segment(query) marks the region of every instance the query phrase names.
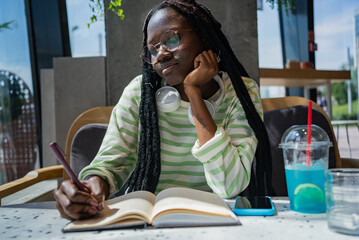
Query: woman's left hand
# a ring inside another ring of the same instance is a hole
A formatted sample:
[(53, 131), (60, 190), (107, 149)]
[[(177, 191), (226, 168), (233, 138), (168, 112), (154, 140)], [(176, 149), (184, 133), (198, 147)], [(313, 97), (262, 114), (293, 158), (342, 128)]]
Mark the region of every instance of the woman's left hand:
[(196, 87), (200, 88), (210, 81), (218, 72), (218, 66), (217, 57), (215, 53), (211, 50), (207, 51), (204, 51), (197, 56), (194, 60), (194, 70), (187, 75), (183, 83), (185, 88), (188, 87)]
[(202, 93), (201, 89), (207, 92), (207, 89), (203, 89), (206, 85), (218, 72), (218, 68), (217, 57), (215, 53), (211, 50), (207, 51), (204, 51), (197, 56), (194, 60), (194, 70), (189, 73), (186, 77), (183, 82), (185, 92), (188, 97), (189, 101), (191, 105), (193, 117), (194, 120), (198, 138), (200, 145), (204, 144), (214, 136), (217, 127), (213, 119), (204, 102), (202, 97)]

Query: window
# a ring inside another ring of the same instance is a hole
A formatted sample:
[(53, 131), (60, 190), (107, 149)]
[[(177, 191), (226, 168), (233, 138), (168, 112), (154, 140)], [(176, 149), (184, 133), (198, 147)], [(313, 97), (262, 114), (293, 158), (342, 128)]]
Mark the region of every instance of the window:
[(68, 20), (69, 32), (72, 57), (106, 56), (105, 31), (105, 26), (104, 21), (99, 21), (92, 24), (88, 29), (87, 25), (90, 21), (92, 15), (91, 10), (89, 6), (90, 0), (66, 0)]
[(357, 119), (358, 109), (357, 98), (358, 100), (358, 81), (357, 68), (359, 47), (357, 43), (359, 38), (359, 1), (355, 0), (348, 0), (344, 2), (340, 0), (316, 0), (314, 3), (314, 16), (315, 40), (318, 45), (318, 49), (316, 52), (316, 68), (324, 70), (351, 70), (351, 81), (332, 84), (333, 116), (333, 120), (342, 120)]
[[(263, 4), (263, 10), (257, 10), (258, 20), (258, 41), (259, 63), (259, 68), (283, 68), (283, 64), (281, 42), (280, 38), (279, 17), (278, 11), (276, 8), (272, 9), (267, 2)], [(285, 87), (261, 87), (260, 90), (262, 98), (269, 97), (281, 97), (285, 95)]]
[(347, 0), (344, 2), (340, 0), (314, 0), (314, 8), (315, 40), (318, 45), (318, 49), (316, 52), (316, 68), (320, 69), (341, 70), (344, 65), (348, 65), (349, 53), (352, 57), (356, 51), (354, 42), (355, 32), (355, 9), (359, 9), (359, 1), (355, 0)]
[(8, 28), (0, 28), (0, 70), (6, 70), (15, 73), (23, 79), (33, 93), (33, 89), (29, 48), (28, 34), (27, 30), (24, 0), (7, 0), (5, 1), (0, 1), (0, 24), (3, 24), (7, 22), (11, 22)]
[(6, 0), (0, 2), (0, 24), (9, 23), (8, 27), (4, 27), (0, 28), (0, 127), (0, 185), (24, 176), (28, 172), (34, 169), (36, 164), (39, 166), (39, 158), (37, 140), (35, 113), (35, 104), (33, 100), (33, 87), (29, 46), (27, 27), (25, 12), (25, 4), (23, 0)]

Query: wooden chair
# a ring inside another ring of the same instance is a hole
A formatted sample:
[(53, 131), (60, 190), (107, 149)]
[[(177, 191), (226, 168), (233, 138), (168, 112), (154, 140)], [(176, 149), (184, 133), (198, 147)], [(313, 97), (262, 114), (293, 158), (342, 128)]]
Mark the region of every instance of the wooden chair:
[[(263, 111), (271, 111), (277, 109), (286, 108), (301, 105), (307, 106), (310, 100), (302, 97), (289, 96), (291, 97), (271, 98), (266, 98), (262, 99)], [(359, 159), (345, 158), (341, 158), (340, 155), (336, 138), (334, 137), (333, 141), (333, 145), (335, 156), (336, 161), (335, 168), (359, 168)], [(313, 108), (321, 113), (325, 118), (329, 124), (332, 135), (335, 136), (332, 124), (330, 119), (326, 112), (317, 104), (314, 101), (312, 104)]]
[[(266, 189), (271, 189), (271, 195), (276, 196), (286, 196), (287, 192), (285, 176), (284, 163), (282, 151), (278, 146), (281, 140), (282, 135), (286, 129), (293, 125), (306, 125), (307, 123), (308, 99), (300, 97), (284, 97), (280, 98), (270, 98), (262, 99), (262, 103), (264, 112), (264, 121), (269, 137), (269, 141), (271, 146), (272, 164), (272, 174), (270, 183), (265, 182)], [(329, 168), (354, 167), (359, 167), (359, 160), (341, 158), (339, 153), (338, 146), (330, 119), (324, 110), (313, 101), (313, 123), (323, 128), (328, 135), (333, 145), (333, 147), (329, 149)]]
[[(62, 166), (61, 164), (56, 166), (52, 166), (39, 169), (28, 172), (25, 176), (21, 178), (5, 184), (0, 186), (0, 202), (1, 204), (1, 199), (16, 192), (42, 181), (47, 180), (58, 178), (69, 179), (69, 177)], [(73, 140), (76, 134), (83, 127), (90, 124), (108, 124), (109, 120), (113, 107), (111, 106), (104, 107), (96, 107), (88, 110), (78, 116), (74, 121), (69, 129), (66, 141), (65, 150), (66, 157), (66, 161), (71, 165), (71, 151)]]

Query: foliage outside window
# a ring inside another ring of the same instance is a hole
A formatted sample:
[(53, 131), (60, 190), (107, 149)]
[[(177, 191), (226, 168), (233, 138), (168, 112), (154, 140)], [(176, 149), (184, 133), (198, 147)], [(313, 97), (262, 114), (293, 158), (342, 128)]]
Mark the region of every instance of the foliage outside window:
[(293, 3), (293, 0), (266, 0), (270, 5), (273, 10), (275, 4), (277, 5), (278, 9), (278, 11), (280, 11), (284, 8), (287, 14), (288, 14), (289, 10), (295, 9), (295, 7)]
[(0, 121), (3, 126), (10, 121), (15, 119), (21, 115), (22, 111), (22, 107), (25, 101), (24, 94), (21, 90), (19, 82), (15, 79), (11, 79), (4, 75), (0, 73)]
[(11, 26), (10, 25), (15, 22), (13, 21), (8, 21), (10, 22), (0, 23), (0, 32), (4, 29), (11, 29)]
[[(89, 6), (91, 9), (92, 15), (90, 19), (91, 21), (92, 22), (87, 24), (89, 28), (91, 23), (93, 23), (97, 21), (102, 21), (104, 18), (104, 5), (103, 0), (88, 0), (90, 1)], [(279, 12), (283, 7), (285, 10), (287, 14), (291, 9), (295, 9), (295, 7), (293, 3), (293, 0), (266, 0), (270, 5), (272, 9), (273, 9), (275, 5), (277, 5)], [(108, 9), (113, 11), (114, 12), (119, 16), (122, 21), (125, 17), (123, 9), (121, 8), (122, 4), (122, 0), (111, 0)]]
[[(332, 92), (332, 96), (334, 101), (333, 112), (333, 120), (357, 120), (357, 109), (354, 105), (354, 103), (357, 103), (357, 99), (358, 93), (357, 94), (358, 87), (357, 72), (357, 68), (354, 64), (354, 58), (350, 56), (349, 63), (343, 64), (341, 67), (342, 70), (351, 70), (351, 81), (339, 82), (331, 84)], [(351, 92), (351, 100), (353, 101), (352, 112), (348, 112), (348, 92), (349, 88)], [(348, 88), (348, 84), (352, 85)]]
[[(3, 125), (16, 118), (22, 113), (22, 107), (24, 103), (24, 94), (21, 90), (18, 81), (12, 80), (5, 75), (0, 72), (0, 123)], [(15, 21), (4, 22), (6, 23), (0, 23), (0, 32), (6, 29), (11, 29), (11, 26)]]
[[(103, 21), (104, 17), (104, 0), (90, 0), (89, 6), (91, 10), (92, 14), (91, 18), (90, 19), (91, 22), (86, 25), (89, 27), (90, 27), (90, 23), (91, 24), (98, 21)], [(108, 9), (114, 12), (119, 16), (122, 21), (125, 17), (123, 9), (121, 8), (122, 2), (122, 0), (111, 0), (110, 5), (109, 3)]]

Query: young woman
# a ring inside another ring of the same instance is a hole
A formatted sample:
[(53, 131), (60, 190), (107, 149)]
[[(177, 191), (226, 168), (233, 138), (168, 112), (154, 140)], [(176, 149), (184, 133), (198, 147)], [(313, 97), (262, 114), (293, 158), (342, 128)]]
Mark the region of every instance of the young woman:
[[(103, 200), (123, 187), (128, 191), (146, 190), (156, 193), (168, 187), (182, 186), (214, 192), (223, 198), (234, 197), (246, 189), (253, 175), (251, 166), (255, 155), (257, 160), (257, 177), (264, 179), (264, 172), (271, 167), (268, 137), (262, 119), (263, 115), (258, 86), (248, 75), (237, 59), (220, 29), (221, 25), (214, 19), (208, 9), (193, 0), (167, 0), (151, 10), (146, 19), (143, 29), (143, 74), (137, 77), (127, 86), (113, 111), (109, 126), (101, 147), (93, 162), (81, 171), (80, 176), (90, 190), (91, 194), (80, 191), (71, 181), (64, 181), (55, 195), (57, 206), (62, 216), (71, 219), (85, 218), (97, 214), (102, 208)], [(251, 182), (255, 189), (258, 184), (259, 194), (264, 194), (262, 183)], [(171, 104), (166, 104), (167, 98), (179, 99)], [(164, 93), (164, 85), (172, 87), (169, 93)]]

